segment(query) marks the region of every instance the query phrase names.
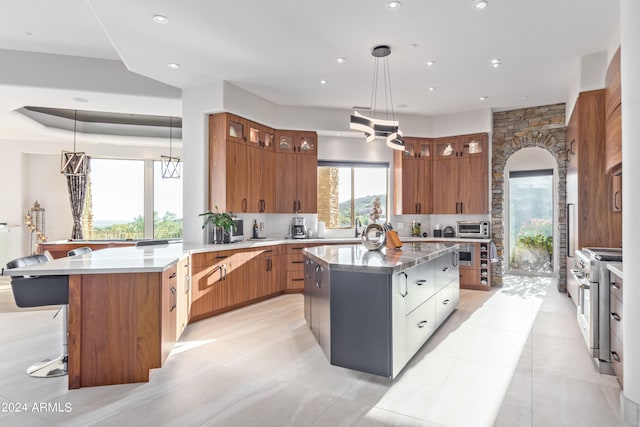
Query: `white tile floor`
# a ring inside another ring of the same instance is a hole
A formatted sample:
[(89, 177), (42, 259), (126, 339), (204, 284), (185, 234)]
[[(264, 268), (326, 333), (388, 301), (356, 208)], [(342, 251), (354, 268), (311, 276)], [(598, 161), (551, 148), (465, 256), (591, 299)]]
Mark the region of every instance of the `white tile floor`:
[[(282, 296), (190, 325), (163, 368), (153, 372), (149, 383), (66, 390), (66, 378), (38, 379), (27, 377), (23, 370), (32, 362), (56, 354), (60, 346), (61, 319), (51, 320), (54, 310), (0, 312), (0, 410), (0, 425), (17, 426), (131, 426), (388, 426), (624, 426), (619, 413), (619, 387), (613, 377), (601, 375), (594, 370), (574, 318), (575, 308), (565, 294), (558, 294), (551, 279), (509, 277), (504, 288), (487, 291), (462, 291), (459, 307), (394, 381), (329, 365), (303, 320), (302, 295)], [(26, 403), (26, 413), (7, 412), (10, 403)], [(0, 302), (11, 300), (10, 290), (0, 284)], [(49, 407), (35, 412), (33, 404), (50, 403)]]

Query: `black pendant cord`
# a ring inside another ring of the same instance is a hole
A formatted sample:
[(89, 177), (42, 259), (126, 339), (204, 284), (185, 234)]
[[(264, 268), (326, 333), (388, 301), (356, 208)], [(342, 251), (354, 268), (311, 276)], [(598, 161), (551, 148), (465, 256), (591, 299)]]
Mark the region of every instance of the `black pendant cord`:
[(170, 139), (170, 152), (169, 157), (172, 158), (172, 118), (171, 115), (169, 119), (170, 125), (169, 133)]
[(78, 109), (74, 110), (74, 144), (73, 151), (75, 154), (76, 150), (76, 141), (77, 123), (77, 110)]
[[(388, 81), (389, 93), (390, 102), (392, 117), (392, 119), (395, 123), (395, 116), (393, 102), (392, 94), (391, 81), (390, 71), (388, 57), (389, 56), (385, 57), (385, 66), (386, 64), (385, 77), (386, 77)], [(385, 80), (385, 89), (387, 84)]]

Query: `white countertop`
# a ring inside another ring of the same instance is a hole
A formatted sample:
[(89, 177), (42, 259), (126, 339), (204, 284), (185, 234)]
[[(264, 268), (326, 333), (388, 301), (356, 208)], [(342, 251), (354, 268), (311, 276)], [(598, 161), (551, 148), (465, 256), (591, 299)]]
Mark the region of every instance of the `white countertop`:
[[(73, 257), (65, 257), (26, 267), (3, 271), (5, 276), (92, 274), (119, 273), (162, 272), (183, 257), (193, 253), (200, 253), (268, 246), (284, 244), (335, 244), (339, 243), (352, 244), (361, 243), (361, 238), (352, 238), (298, 239), (270, 239), (246, 240), (241, 242), (226, 244), (207, 245), (176, 242), (167, 245), (145, 246), (138, 247), (130, 246), (97, 250), (90, 253)], [(490, 242), (490, 239), (436, 238), (423, 238), (401, 237), (402, 242), (449, 242), (453, 243), (464, 242)], [(59, 243), (70, 243), (66, 241)]]
[(623, 279), (623, 263), (619, 262), (621, 263), (608, 263), (607, 266), (608, 270), (612, 272), (622, 279)]

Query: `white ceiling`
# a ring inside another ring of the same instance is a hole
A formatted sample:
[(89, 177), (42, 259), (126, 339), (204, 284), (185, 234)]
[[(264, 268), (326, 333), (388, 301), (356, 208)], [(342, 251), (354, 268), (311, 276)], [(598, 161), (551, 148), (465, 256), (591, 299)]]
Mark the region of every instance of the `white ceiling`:
[[(377, 44), (387, 44), (393, 49), (389, 59), (393, 99), (396, 112), (424, 115), (443, 114), (488, 108), (507, 109), (566, 101), (576, 82), (580, 57), (607, 50), (619, 23), (619, 2), (615, 0), (489, 0), (489, 6), (480, 12), (473, 8), (470, 0), (402, 0), (399, 10), (391, 12), (385, 8), (386, 0), (246, 0), (221, 1), (201, 0), (178, 1), (162, 0), (19, 0), (0, 0), (0, 48), (96, 58), (122, 61), (130, 71), (179, 88), (193, 87), (214, 81), (225, 80), (278, 104), (349, 109), (355, 105), (369, 105), (374, 61), (369, 51)], [(167, 24), (157, 24), (151, 19), (155, 13), (169, 17)], [(500, 57), (504, 65), (497, 69), (490, 68), (490, 59)], [(176, 71), (166, 67), (169, 62), (179, 63), (182, 67)], [(347, 58), (346, 64), (335, 63), (338, 57)], [(437, 62), (433, 68), (425, 65), (429, 59)], [(101, 106), (91, 105), (83, 108), (99, 110)], [(488, 96), (488, 101), (479, 101), (479, 96)], [(438, 88), (433, 93), (426, 89), (431, 86)]]

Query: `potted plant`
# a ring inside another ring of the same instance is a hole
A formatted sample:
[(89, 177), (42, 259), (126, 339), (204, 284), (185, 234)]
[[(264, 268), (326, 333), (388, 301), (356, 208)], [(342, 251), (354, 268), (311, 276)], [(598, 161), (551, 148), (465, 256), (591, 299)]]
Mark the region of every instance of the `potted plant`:
[(231, 212), (218, 212), (218, 207), (216, 204), (215, 208), (215, 212), (208, 211), (200, 214), (199, 216), (204, 216), (204, 221), (202, 227), (203, 229), (209, 225), (212, 227), (212, 238), (208, 240), (213, 244), (223, 243), (223, 238), (224, 232), (229, 232), (237, 227), (236, 226)]

